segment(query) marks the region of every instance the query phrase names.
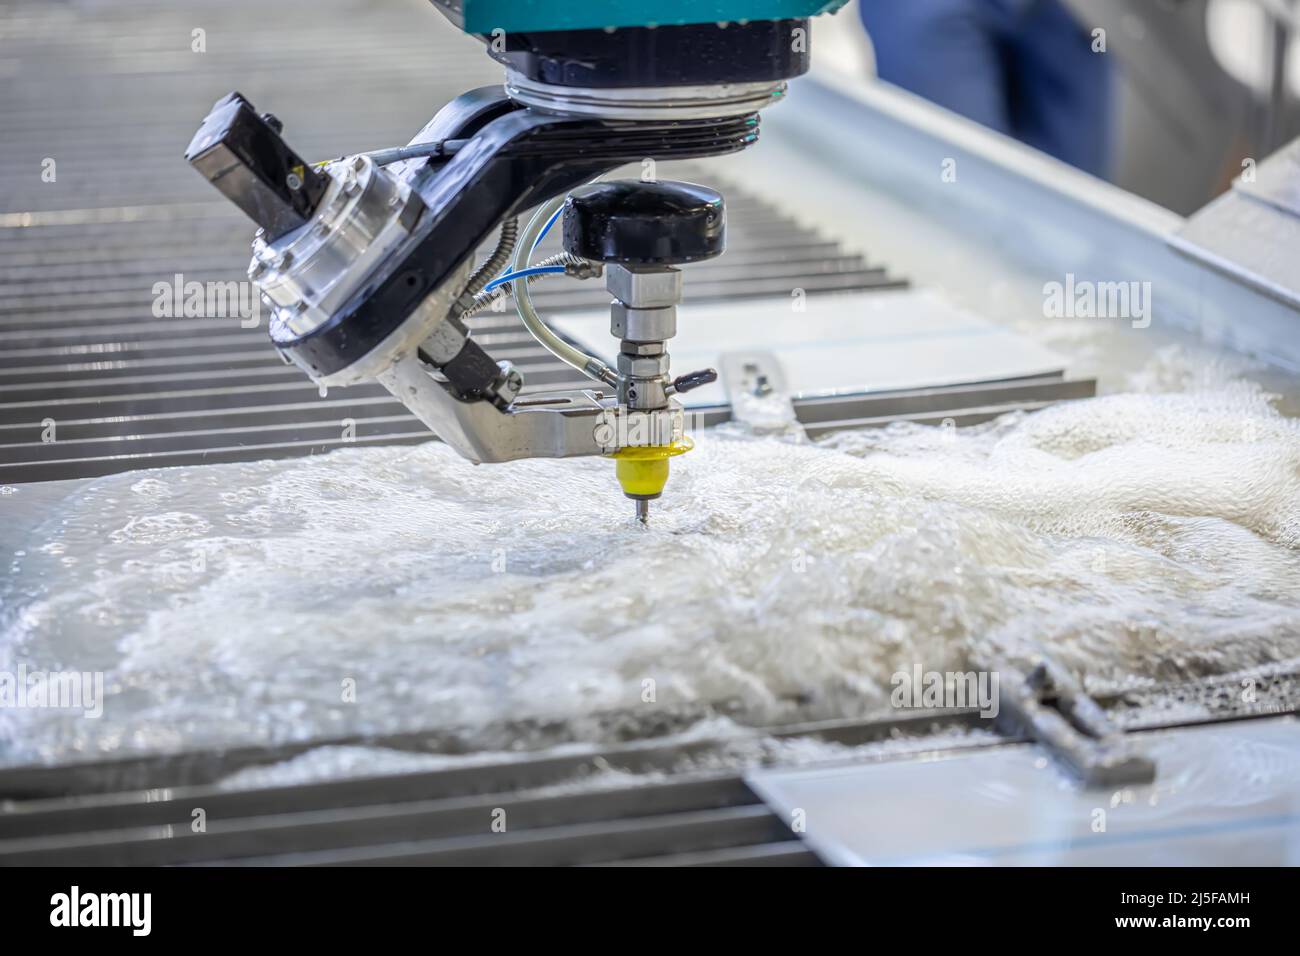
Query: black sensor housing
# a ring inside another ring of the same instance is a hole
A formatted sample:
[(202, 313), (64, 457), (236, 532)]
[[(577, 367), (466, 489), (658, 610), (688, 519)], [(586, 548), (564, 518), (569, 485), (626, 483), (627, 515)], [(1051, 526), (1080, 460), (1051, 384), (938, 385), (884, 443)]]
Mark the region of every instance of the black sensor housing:
[(320, 204), (329, 182), (329, 177), (313, 168), (286, 144), (280, 135), (281, 123), (269, 114), (260, 115), (240, 92), (232, 92), (217, 102), (204, 120), (185, 153), (185, 159), (222, 193), (264, 230), (266, 240), (270, 242), (306, 223)]

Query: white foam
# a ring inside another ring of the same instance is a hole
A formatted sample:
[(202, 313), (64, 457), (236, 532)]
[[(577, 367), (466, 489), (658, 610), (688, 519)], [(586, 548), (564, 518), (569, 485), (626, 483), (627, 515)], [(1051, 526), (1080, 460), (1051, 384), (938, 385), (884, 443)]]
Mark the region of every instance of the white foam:
[(647, 530), (638, 528), (605, 460), (539, 461), (472, 467), (442, 445), (347, 450), (314, 459), (159, 470), (100, 479), (75, 494), (22, 544), (1, 591), (0, 668), (104, 670), (110, 696), (98, 721), (55, 710), (0, 710), (0, 736), (10, 761), (443, 726), (474, 727), (527, 718), (564, 720), (603, 711), (647, 712), (728, 700), (751, 722), (867, 713), (887, 704), (894, 671), (961, 669), (976, 641), (1043, 646), (1091, 684), (1216, 674), (1300, 655), (1300, 431), (1253, 386), (1230, 380), (1197, 383), (1193, 391), (1120, 394), (956, 431), (902, 425), (804, 445), (707, 431), (681, 460)]

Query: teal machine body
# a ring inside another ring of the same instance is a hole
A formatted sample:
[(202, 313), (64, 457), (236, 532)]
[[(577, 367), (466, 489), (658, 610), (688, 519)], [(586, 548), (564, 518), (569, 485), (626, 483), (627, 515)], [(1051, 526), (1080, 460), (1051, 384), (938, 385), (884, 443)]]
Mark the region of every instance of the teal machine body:
[(490, 34), (494, 31), (550, 31), (743, 22), (747, 21), (799, 19), (836, 11), (846, 4), (848, 0), (603, 0), (596, 2), (589, 0), (434, 0), (450, 19), (468, 33)]

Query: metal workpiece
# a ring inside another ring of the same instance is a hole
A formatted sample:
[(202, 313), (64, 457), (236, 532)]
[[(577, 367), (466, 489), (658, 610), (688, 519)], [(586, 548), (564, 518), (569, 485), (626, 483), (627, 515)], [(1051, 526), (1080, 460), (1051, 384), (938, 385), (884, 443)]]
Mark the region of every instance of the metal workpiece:
[(721, 376), (726, 390), (732, 418), (753, 433), (783, 436), (797, 441), (806, 439), (807, 435), (800, 420), (788, 387), (785, 369), (779, 358), (771, 351), (725, 351), (720, 357)]
[(1109, 788), (1151, 783), (1156, 777), (1156, 764), (1137, 750), (1123, 732), (1110, 721), (1102, 707), (1084, 692), (1063, 667), (1041, 654), (1023, 668), (995, 655), (980, 661), (980, 668), (999, 675), (999, 711), (997, 722), (999, 730), (1010, 735), (1024, 735), (1039, 743), (1087, 788)]
[(729, 401), (734, 405), (746, 396), (761, 398), (774, 394), (784, 394), (788, 392), (787, 378), (783, 364), (772, 351), (731, 351), (724, 354), (720, 363)]
[(1236, 179), (1230, 189), (1189, 218), (1169, 241), (1172, 249), (1234, 281), (1294, 308), (1300, 308), (1300, 282), (1295, 265), (1295, 251), (1300, 245), (1300, 137), (1260, 164), (1253, 180)]

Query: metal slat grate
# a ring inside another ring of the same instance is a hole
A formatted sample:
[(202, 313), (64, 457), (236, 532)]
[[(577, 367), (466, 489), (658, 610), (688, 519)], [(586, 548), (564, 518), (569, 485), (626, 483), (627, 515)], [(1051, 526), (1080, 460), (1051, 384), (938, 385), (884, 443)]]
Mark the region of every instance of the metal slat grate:
[[(649, 739), (611, 748), (588, 748), (560, 755), (542, 753), (513, 760), (399, 774), (232, 789), (215, 782), (235, 770), (270, 764), (326, 742), (224, 753), (207, 752), (58, 767), (0, 769), (0, 816), (0, 865), (176, 865), (223, 862), (251, 865), (587, 865), (817, 865), (817, 860), (787, 824), (764, 807), (737, 769), (713, 769), (735, 762), (730, 738), (677, 742)], [(928, 733), (976, 724), (975, 712), (925, 713), (884, 721), (840, 721), (779, 729), (772, 738), (834, 741), (843, 746), (912, 739), (921, 747)], [(415, 752), (440, 749), (439, 734), (427, 734), (373, 741)], [(195, 834), (189, 825), (193, 807), (205, 808), (207, 831)], [(1002, 740), (972, 736), (969, 746), (989, 746)], [(491, 822), (504, 809), (506, 830), (493, 830)]]
[[(396, 774), (278, 783), (233, 789), (218, 782), (236, 771), (273, 765), (321, 746), (358, 742), (408, 753), (441, 753), (456, 749), (453, 733), (432, 731), (358, 741), (319, 740), (278, 746), (126, 758), (94, 763), (0, 769), (0, 865), (173, 865), (227, 863), (250, 865), (819, 865), (819, 861), (783, 820), (762, 805), (742, 774), (754, 757), (737, 757), (733, 738), (655, 739), (555, 753), (520, 754), (518, 758)], [(760, 736), (772, 740), (817, 742), (862, 750), (828, 750), (824, 761), (877, 761), (952, 750), (975, 751), (1025, 742), (1025, 737), (958, 733), (984, 724), (975, 709), (891, 715), (888, 719), (846, 719), (770, 729)], [(1094, 698), (1106, 713), (1134, 732), (1294, 713), (1298, 703), (1296, 673), (1285, 669), (1259, 678), (1257, 700), (1243, 703), (1235, 676), (1117, 691)], [(205, 808), (208, 830), (196, 834), (190, 826), (193, 807)], [(505, 832), (492, 830), (491, 821), (504, 809)]]

